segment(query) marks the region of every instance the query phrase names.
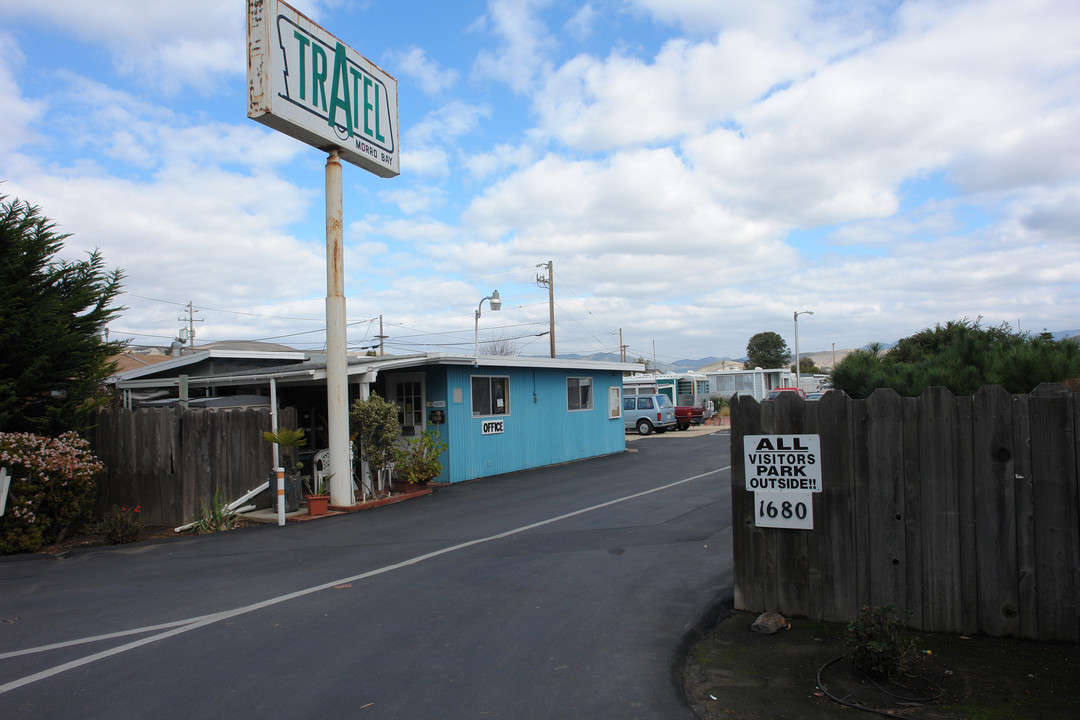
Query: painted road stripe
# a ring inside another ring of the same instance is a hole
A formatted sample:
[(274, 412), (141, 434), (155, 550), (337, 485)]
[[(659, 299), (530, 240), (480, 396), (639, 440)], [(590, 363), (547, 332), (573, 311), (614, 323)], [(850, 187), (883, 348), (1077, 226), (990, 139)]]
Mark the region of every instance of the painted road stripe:
[(97, 661), (118, 655), (145, 645), (268, 607), (333, 588), (337, 586), (362, 580), (418, 564), (427, 560), (478, 545), (506, 538), (568, 519), (685, 484), (730, 469), (730, 465), (667, 484), (486, 537), (476, 539), (424, 554), (393, 564), (359, 574), (339, 579), (234, 609), (173, 622), (9, 652), (0, 655), (0, 659), (22, 656), (60, 648), (106, 640), (118, 637), (165, 631), (87, 656), (0, 685), (1, 694)]

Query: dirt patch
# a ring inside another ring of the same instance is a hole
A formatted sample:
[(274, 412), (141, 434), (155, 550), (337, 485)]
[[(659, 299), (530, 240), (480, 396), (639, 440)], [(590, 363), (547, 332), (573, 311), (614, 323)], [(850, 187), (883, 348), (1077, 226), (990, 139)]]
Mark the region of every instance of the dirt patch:
[(840, 636), (843, 625), (791, 619), (791, 630), (782, 630), (773, 635), (758, 635), (749, 629), (757, 615), (734, 612), (711, 628), (690, 650), (683, 666), (683, 684), (688, 700), (698, 716), (706, 720), (737, 718), (751, 720), (808, 720), (869, 715), (843, 706), (835, 698), (878, 714), (927, 720), (1051, 720), (1080, 718), (1080, 646), (993, 638), (913, 633), (920, 654), (917, 663), (899, 684), (875, 682), (854, 672), (843, 660), (831, 662), (844, 652)]
[[(77, 549), (105, 546), (110, 544), (106, 539), (104, 534), (97, 532), (92, 526), (88, 526), (82, 530), (70, 533), (63, 541), (41, 547), (37, 552), (53, 555), (59, 555)], [(137, 542), (173, 538), (191, 537), (191, 534), (177, 533), (172, 527), (154, 526), (147, 526), (141, 531)], [(244, 527), (257, 524), (246, 520), (240, 520), (237, 527)]]

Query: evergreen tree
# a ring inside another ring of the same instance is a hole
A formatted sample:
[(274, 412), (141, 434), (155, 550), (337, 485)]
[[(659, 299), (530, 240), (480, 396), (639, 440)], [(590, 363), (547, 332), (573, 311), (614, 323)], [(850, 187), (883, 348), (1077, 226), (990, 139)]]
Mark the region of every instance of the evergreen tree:
[(786, 367), (791, 359), (791, 354), (786, 343), (780, 335), (772, 331), (757, 333), (749, 339), (746, 349), (747, 360), (744, 364), (744, 369), (752, 369), (759, 367), (765, 369)]
[(103, 401), (102, 382), (116, 369), (109, 359), (123, 348), (123, 343), (103, 341), (102, 334), (107, 323), (123, 309), (111, 306), (121, 288), (122, 273), (117, 269), (106, 273), (100, 252), (95, 251), (84, 261), (68, 261), (55, 258), (68, 235), (55, 233), (55, 224), (43, 216), (38, 208), (0, 195), (0, 387), (0, 431), (25, 432), (56, 436), (65, 430), (81, 429), (83, 418)]

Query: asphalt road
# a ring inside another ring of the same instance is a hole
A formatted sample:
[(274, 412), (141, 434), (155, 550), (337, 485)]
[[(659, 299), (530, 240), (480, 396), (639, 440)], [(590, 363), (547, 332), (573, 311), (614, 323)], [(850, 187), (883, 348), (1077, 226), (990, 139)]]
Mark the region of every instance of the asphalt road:
[(619, 455), (444, 487), (431, 496), (384, 508), (295, 525), (249, 528), (209, 536), (76, 551), (61, 559), (38, 555), (0, 558), (0, 718), (311, 718), (683, 718), (693, 718), (678, 686), (676, 666), (684, 637), (732, 583), (728, 434), (674, 433), (638, 439)]

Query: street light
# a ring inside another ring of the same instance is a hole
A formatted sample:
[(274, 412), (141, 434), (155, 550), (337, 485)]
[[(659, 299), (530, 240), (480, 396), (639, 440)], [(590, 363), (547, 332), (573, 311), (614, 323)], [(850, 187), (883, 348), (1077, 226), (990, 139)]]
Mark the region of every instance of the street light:
[(796, 388), (801, 388), (801, 373), (799, 352), (798, 329), (798, 317), (800, 314), (813, 315), (815, 311), (810, 310), (806, 311), (796, 311), (793, 316), (794, 322), (795, 344)]
[(499, 311), (501, 308), (501, 301), (498, 290), (494, 290), (491, 296), (486, 296), (480, 302), (475, 312), (474, 345), (474, 366), (478, 365), (478, 326), (481, 315), (481, 308), (484, 301), (487, 300), (492, 311)]

